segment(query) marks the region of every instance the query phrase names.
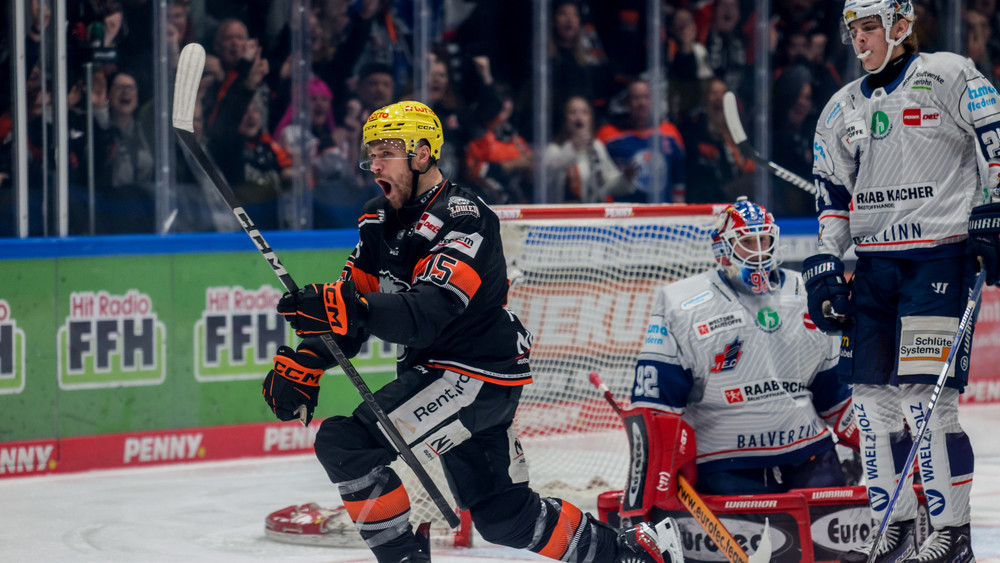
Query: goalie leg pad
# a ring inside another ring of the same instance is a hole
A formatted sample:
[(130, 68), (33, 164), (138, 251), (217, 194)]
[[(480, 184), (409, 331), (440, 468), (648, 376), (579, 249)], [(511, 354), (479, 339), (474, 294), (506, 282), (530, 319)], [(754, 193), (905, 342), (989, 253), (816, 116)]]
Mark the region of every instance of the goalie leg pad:
[(679, 416), (642, 407), (623, 411), (623, 419), (630, 444), (630, 460), (628, 482), (623, 496), (621, 516), (628, 517), (644, 516), (654, 505), (668, 510), (683, 509), (676, 497), (677, 490), (676, 477), (680, 473), (693, 485), (698, 477), (695, 465), (696, 443), (694, 429)]

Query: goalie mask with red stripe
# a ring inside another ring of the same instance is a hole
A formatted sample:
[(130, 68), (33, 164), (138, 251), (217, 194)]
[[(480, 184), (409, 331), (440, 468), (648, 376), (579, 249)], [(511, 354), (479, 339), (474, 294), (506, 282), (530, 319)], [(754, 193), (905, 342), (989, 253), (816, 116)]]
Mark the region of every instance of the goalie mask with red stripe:
[(778, 242), (779, 230), (772, 215), (761, 206), (749, 201), (746, 197), (741, 197), (718, 215), (716, 227), (712, 234), (712, 246), (715, 259), (734, 282), (740, 283), (754, 294), (763, 294), (777, 290), (779, 283), (777, 269), (779, 262), (775, 254)]

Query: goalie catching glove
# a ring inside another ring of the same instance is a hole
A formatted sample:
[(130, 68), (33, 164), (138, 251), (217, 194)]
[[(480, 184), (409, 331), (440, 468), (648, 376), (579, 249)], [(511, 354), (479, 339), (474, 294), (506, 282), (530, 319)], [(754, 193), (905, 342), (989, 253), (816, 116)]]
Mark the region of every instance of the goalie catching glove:
[(986, 271), (986, 284), (995, 286), (1000, 280), (1000, 203), (990, 203), (973, 208), (969, 220), (969, 238), (967, 244), (967, 249), (969, 253), (981, 258)]
[(263, 382), (263, 395), (266, 402), (279, 420), (288, 421), (298, 417), (296, 410), (304, 404), (306, 410), (306, 426), (312, 420), (315, 407), (318, 403), (319, 382), (327, 362), (309, 350), (303, 349), (296, 351), (286, 346), (280, 346), (274, 359), (274, 369), (270, 370)]
[(277, 309), (291, 325), (298, 335), (303, 337), (331, 332), (336, 335), (353, 337), (357, 335), (365, 325), (368, 313), (367, 302), (357, 290), (352, 280), (340, 281), (322, 284), (310, 284), (293, 293), (285, 293), (277, 304)]
[(844, 264), (839, 258), (828, 254), (819, 254), (807, 258), (803, 261), (802, 275), (807, 291), (808, 312), (811, 320), (822, 332), (829, 333), (839, 331), (849, 327), (851, 320), (851, 313), (849, 297), (850, 289), (844, 274)]

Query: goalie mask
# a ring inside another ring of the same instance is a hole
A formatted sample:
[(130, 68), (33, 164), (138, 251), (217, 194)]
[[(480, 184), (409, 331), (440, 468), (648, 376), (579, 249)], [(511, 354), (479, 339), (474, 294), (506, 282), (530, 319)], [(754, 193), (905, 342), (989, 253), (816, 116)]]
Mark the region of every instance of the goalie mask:
[[(853, 45), (850, 29), (850, 24), (855, 21), (875, 16), (879, 17), (885, 32), (885, 38), (888, 46), (885, 58), (877, 69), (871, 71), (864, 69), (871, 74), (876, 74), (882, 71), (889, 62), (894, 47), (902, 42), (912, 33), (914, 14), (912, 3), (908, 0), (846, 0), (842, 13), (841, 28), (842, 41), (846, 45)], [(902, 36), (895, 40), (891, 39), (891, 28), (900, 18), (904, 18), (911, 22)], [(863, 59), (870, 55), (871, 50), (864, 53), (856, 53), (858, 59)]]
[(780, 228), (775, 224), (773, 216), (762, 207), (750, 201), (745, 197), (741, 197), (718, 216), (716, 227), (712, 234), (714, 257), (731, 280), (741, 284), (754, 294), (764, 294), (777, 290), (779, 283), (777, 269), (779, 263), (775, 255)]

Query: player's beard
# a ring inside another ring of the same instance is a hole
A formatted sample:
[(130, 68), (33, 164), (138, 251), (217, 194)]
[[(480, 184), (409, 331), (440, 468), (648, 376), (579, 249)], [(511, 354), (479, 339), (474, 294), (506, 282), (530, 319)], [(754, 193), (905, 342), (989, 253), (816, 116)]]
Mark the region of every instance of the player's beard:
[(412, 197), (413, 193), (413, 188), (414, 176), (413, 172), (408, 170), (397, 175), (382, 174), (376, 178), (376, 183), (379, 185), (390, 204), (394, 209), (398, 210), (408, 203)]

